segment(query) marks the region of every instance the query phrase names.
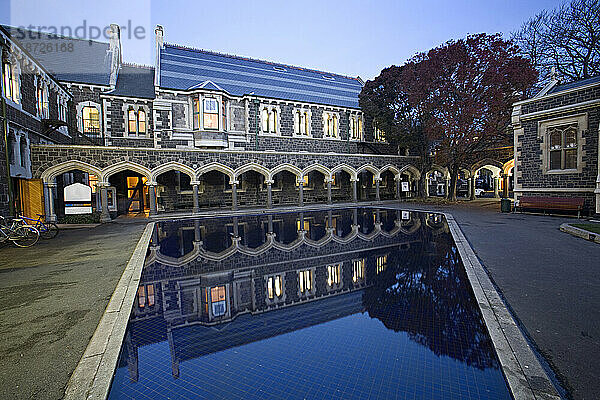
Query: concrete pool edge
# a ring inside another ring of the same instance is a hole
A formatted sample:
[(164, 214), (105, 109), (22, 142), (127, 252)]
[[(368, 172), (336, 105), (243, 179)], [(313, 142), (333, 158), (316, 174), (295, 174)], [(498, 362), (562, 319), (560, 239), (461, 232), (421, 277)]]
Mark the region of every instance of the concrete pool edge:
[(511, 392), (515, 400), (526, 399), (561, 399), (560, 395), (525, 338), (500, 296), (453, 216), (448, 213), (443, 213), (446, 218), (450, 230), (464, 265), (469, 281), (500, 362), (505, 377)]
[(146, 226), (118, 282), (102, 317), (84, 353), (71, 376), (65, 390), (64, 399), (105, 399), (108, 395), (131, 311), (134, 301), (151, 237), (155, 223), (150, 221)]

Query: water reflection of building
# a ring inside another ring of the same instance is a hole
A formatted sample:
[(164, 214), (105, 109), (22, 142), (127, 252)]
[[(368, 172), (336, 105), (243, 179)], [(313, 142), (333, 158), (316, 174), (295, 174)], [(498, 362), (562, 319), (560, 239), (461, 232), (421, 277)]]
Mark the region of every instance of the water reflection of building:
[(310, 213), (263, 215), (245, 218), (211, 219), (157, 224), (126, 338), (121, 365), (127, 362), (131, 379), (137, 380), (137, 348), (154, 342), (169, 341), (173, 376), (179, 376), (179, 362), (231, 347), (281, 334), (359, 312), (369, 311), (373, 301), (364, 299), (367, 293), (374, 294), (374, 283), (388, 272), (388, 265), (419, 269), (424, 254), (434, 257), (437, 249), (425, 244), (436, 234), (447, 232), (445, 221), (436, 214), (419, 214), (401, 211), (357, 209)]

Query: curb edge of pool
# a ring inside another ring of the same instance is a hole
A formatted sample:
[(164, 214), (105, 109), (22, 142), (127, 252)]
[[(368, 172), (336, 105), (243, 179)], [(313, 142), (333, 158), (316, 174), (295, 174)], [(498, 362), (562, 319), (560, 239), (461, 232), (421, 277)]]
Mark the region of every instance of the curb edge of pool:
[(72, 374), (65, 389), (64, 400), (87, 399), (106, 399), (108, 395), (117, 363), (129, 318), (134, 301), (155, 222), (150, 222), (146, 226), (119, 280), (96, 329), (88, 344), (84, 353)]
[(526, 399), (561, 399), (560, 395), (523, 335), (516, 322), (513, 318), (477, 257), (452, 214), (444, 213), (452, 235), (464, 265), (469, 281), (500, 362), (502, 369), (510, 390), (515, 400)]

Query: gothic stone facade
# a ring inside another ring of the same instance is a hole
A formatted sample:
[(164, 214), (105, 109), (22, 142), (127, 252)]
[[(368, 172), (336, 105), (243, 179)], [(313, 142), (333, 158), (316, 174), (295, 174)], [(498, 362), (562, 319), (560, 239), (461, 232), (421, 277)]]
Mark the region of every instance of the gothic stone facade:
[(513, 109), (513, 115), (515, 158), (515, 201), (524, 196), (547, 196), (584, 198), (587, 213), (600, 213), (600, 164), (599, 159), (600, 79), (592, 79), (574, 84), (559, 86), (531, 99), (516, 103)]

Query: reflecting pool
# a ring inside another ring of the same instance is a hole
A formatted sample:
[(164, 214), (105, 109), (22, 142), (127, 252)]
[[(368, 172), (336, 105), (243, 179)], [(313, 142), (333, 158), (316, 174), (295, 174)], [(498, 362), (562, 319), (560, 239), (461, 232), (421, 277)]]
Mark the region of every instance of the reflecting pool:
[(357, 208), (316, 212), (268, 214), (162, 222), (156, 224), (110, 393), (110, 399), (171, 399), (175, 398), (270, 399), (372, 398), (387, 399), (511, 399), (495, 352), (475, 302), (456, 247), (443, 215), (384, 209)]

